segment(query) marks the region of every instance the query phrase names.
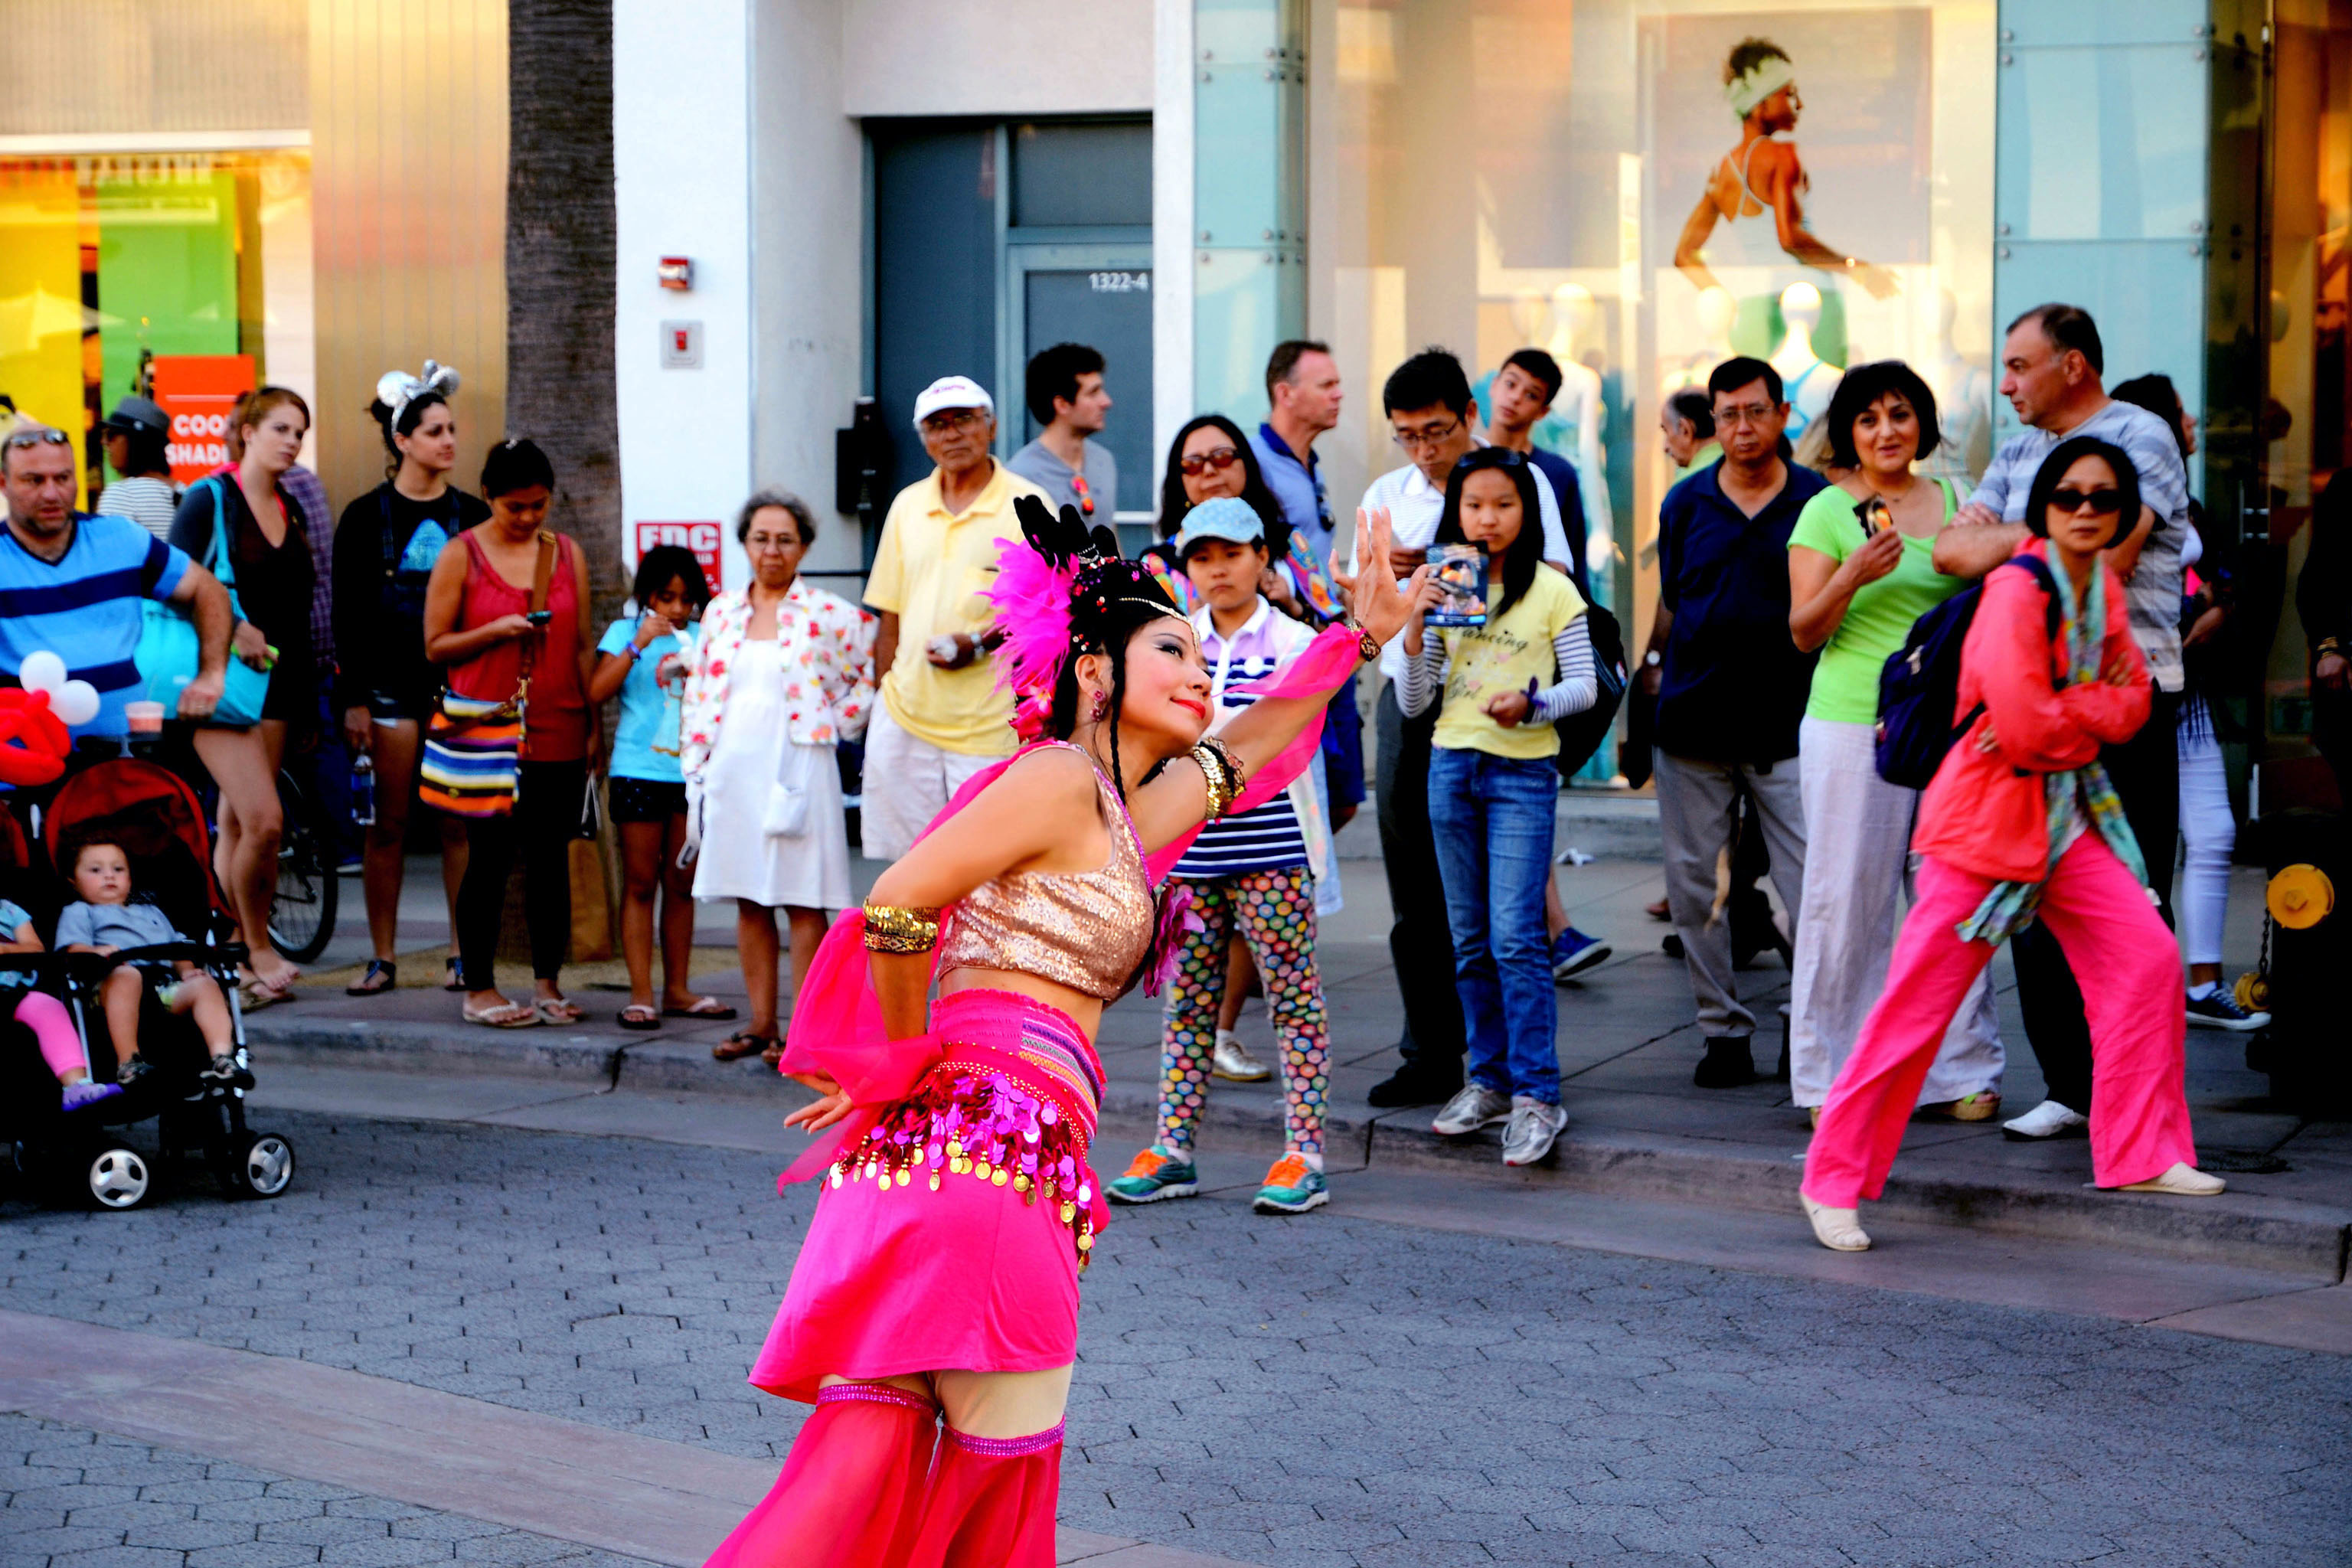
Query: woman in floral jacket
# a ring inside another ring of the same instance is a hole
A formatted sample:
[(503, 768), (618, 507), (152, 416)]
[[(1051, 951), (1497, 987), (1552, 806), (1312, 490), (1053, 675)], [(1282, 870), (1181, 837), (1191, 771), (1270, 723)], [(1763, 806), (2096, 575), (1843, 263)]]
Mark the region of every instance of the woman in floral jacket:
[(825, 911), (852, 902), (844, 802), (834, 754), (837, 742), (864, 733), (875, 697), (875, 617), (832, 595), (800, 582), (798, 568), (817, 531), (813, 513), (799, 498), (764, 489), (744, 503), (736, 526), (754, 578), (747, 592), (718, 594), (704, 615), (682, 701), (680, 761), (700, 839), (694, 896), (737, 901), (739, 949), (752, 1014), (746, 1026), (713, 1048), (715, 1058), (731, 1061), (758, 1050), (772, 1064), (782, 1051), (777, 1016), (779, 937), (773, 911), (782, 906), (789, 915), (795, 991), (825, 931)]

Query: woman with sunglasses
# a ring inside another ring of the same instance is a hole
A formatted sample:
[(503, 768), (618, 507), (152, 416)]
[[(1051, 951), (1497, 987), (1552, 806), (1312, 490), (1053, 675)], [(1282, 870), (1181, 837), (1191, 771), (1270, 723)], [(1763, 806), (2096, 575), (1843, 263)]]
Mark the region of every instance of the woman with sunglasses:
[[(1934, 542), (1958, 511), (1958, 499), (1949, 482), (1920, 477), (1913, 466), (1939, 447), (1937, 403), (1928, 386), (1906, 363), (1890, 359), (1850, 369), (1805, 440), (1821, 437), (1835, 481), (1807, 502), (1789, 537), (1790, 626), (1797, 648), (1820, 651), (1800, 732), (1800, 773), (1806, 837), (1803, 890), (1794, 934), (1790, 1032), (1790, 1098), (1815, 1116), (1882, 986), (1898, 928), (1917, 792), (1887, 783), (1875, 767), (1879, 676), (1918, 617), (1969, 585), (1933, 566)], [(1958, 1121), (1982, 1121), (1996, 1113), (2004, 1059), (1989, 979), (1979, 982), (1946, 1037), (1925, 1083), (1923, 1111)]]
[(2042, 919), (2076, 973), (2102, 977), (2085, 991), (2095, 1085), (2089, 1132), (2095, 1185), (2107, 1189), (2211, 1196), (2225, 1184), (2198, 1170), (2183, 1086), (2185, 1027), (2178, 943), (2153, 906), (2140, 852), (2099, 758), (2100, 747), (2129, 738), (2148, 718), (2150, 674), (2132, 635), (2122, 584), (2099, 556), (2140, 513), (2138, 475), (2123, 449), (2092, 437), (2061, 441), (2035, 474), (2023, 517), (2034, 539), (1987, 578), (1963, 650), (1956, 713), (1962, 731), (1922, 798), (1912, 847), (1921, 858), (1916, 896), (1897, 942), (1885, 989), (1829, 1095), (1808, 1153), (1801, 1199), (1819, 1241), (1836, 1251), (1866, 1249), (1857, 1203), (1880, 1194), (1924, 1079), (1948, 1026), (2001, 941)]

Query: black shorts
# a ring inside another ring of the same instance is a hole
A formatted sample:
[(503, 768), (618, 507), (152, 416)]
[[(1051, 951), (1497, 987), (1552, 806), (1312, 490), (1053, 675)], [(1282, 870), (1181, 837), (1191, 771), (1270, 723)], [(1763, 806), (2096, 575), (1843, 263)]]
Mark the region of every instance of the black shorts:
[(616, 775), (608, 779), (608, 806), (611, 818), (615, 823), (666, 823), (673, 816), (684, 815), (687, 809), (686, 787), (682, 783), (646, 780)]

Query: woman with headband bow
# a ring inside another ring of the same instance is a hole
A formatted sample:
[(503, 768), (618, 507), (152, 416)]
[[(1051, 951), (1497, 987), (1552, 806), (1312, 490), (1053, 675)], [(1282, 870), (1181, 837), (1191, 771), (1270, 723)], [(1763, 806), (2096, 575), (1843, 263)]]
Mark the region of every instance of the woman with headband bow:
[[(419, 376), (394, 369), (381, 378), (369, 411), (382, 429), (388, 458), (386, 481), (347, 505), (335, 535), (331, 570), (341, 705), (350, 754), (371, 757), (376, 781), (374, 823), (364, 831), (363, 887), (373, 956), (349, 994), (373, 996), (394, 986), (397, 915), (404, 868), (404, 845), (425, 724), (433, 712), (442, 676), (423, 651), (425, 588), (443, 547), (492, 515), (486, 502), (449, 483), (457, 458), (457, 427), (450, 400), (460, 385), (458, 372), (427, 359)], [(463, 821), (443, 815), (439, 826), (451, 934), (444, 988), (457, 990), (457, 896), (467, 862)]]
[[(1675, 265), (1703, 290), (1722, 287), (1708, 265), (1773, 265), (1782, 254), (1804, 265), (1849, 277), (1874, 298), (1886, 299), (1897, 291), (1896, 280), (1887, 269), (1831, 249), (1807, 228), (1801, 203), (1810, 183), (1794, 142), (1777, 139), (1795, 128), (1802, 107), (1790, 55), (1769, 40), (1749, 37), (1733, 47), (1724, 67), (1724, 99), (1743, 127), (1739, 144), (1718, 162), (1676, 245)], [(1727, 246), (1709, 244), (1719, 219), (1725, 226)], [(1702, 247), (1716, 250), (1712, 258), (1701, 258)]]
[(1215, 738), (1206, 740), (1211, 681), (1192, 627), (1140, 564), (1119, 560), (1110, 531), (1020, 500), (1025, 542), (1005, 542), (991, 600), (1024, 747), (971, 780), (824, 940), (796, 1006), (782, 1068), (819, 1095), (785, 1122), (825, 1134), (784, 1176), (826, 1183), (773, 1328), (751, 1375), (756, 1386), (814, 1405), (772, 1491), (710, 1559), (712, 1568), (903, 1564), (1045, 1568), (1053, 1563), (1063, 1415), (1075, 1357), (1078, 1277), (1107, 1212), (1087, 1157), (1104, 1079), (1093, 1042), (1104, 1007), (1139, 978), (1153, 991), (1184, 910), (1155, 899), (1154, 887), (1203, 824), (1267, 797), (1307, 765), (1329, 692), (1399, 631), (1423, 573), (1402, 588), (1392, 574), (1386, 514), (1359, 514), (1353, 601), (1362, 624), (1328, 627)]

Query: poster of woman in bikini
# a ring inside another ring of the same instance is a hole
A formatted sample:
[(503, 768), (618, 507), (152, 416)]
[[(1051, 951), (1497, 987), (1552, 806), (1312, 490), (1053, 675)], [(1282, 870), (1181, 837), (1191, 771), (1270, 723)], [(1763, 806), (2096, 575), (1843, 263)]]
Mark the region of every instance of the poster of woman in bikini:
[(1768, 38), (1748, 36), (1732, 47), (1722, 66), (1722, 96), (1740, 125), (1738, 142), (1717, 161), (1680, 235), (1674, 263), (1702, 290), (1721, 286), (1710, 265), (1768, 264), (1779, 254), (1836, 277), (1849, 278), (1875, 299), (1886, 299), (1897, 292), (1897, 280), (1888, 269), (1828, 246), (1809, 228), (1805, 207), (1811, 184), (1793, 135), (1803, 108), (1794, 62), (1787, 50)]

